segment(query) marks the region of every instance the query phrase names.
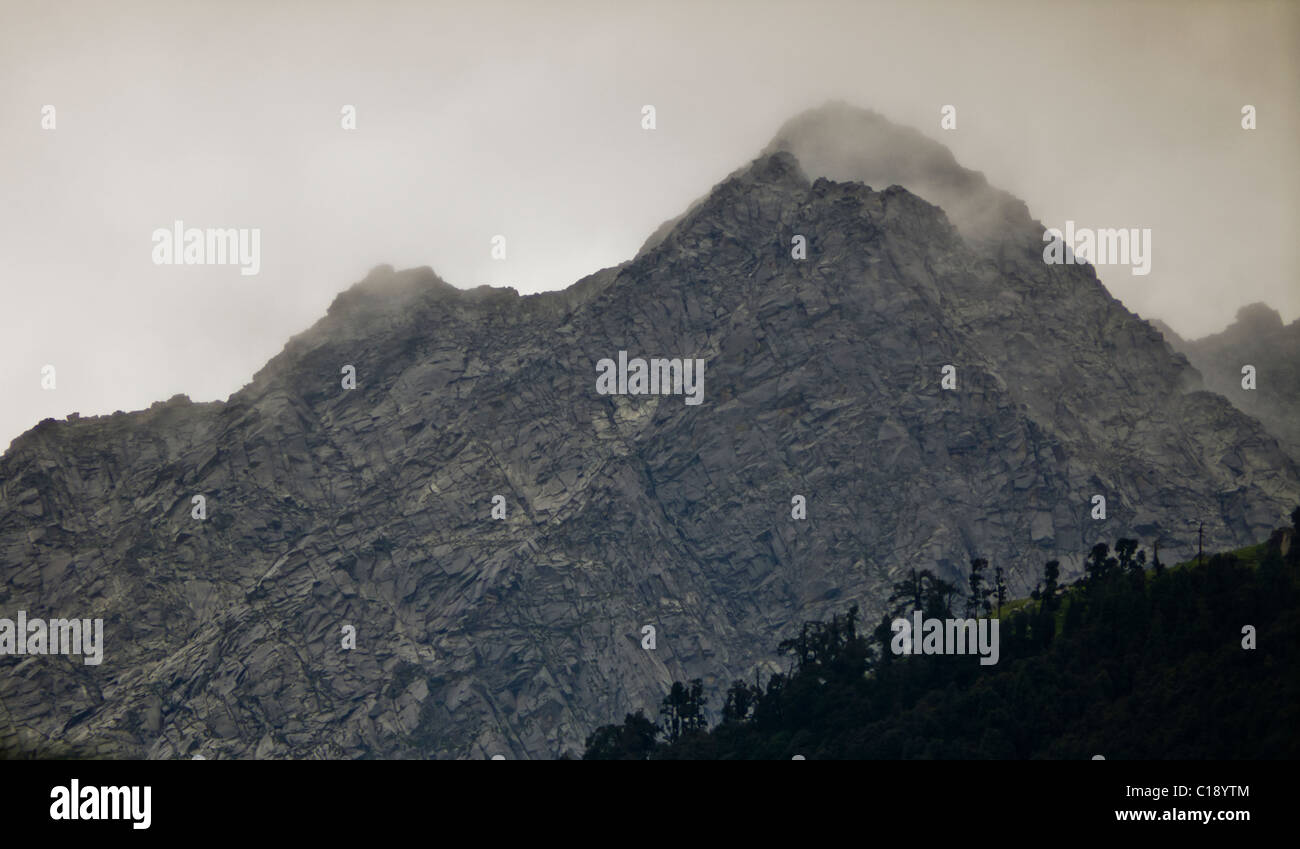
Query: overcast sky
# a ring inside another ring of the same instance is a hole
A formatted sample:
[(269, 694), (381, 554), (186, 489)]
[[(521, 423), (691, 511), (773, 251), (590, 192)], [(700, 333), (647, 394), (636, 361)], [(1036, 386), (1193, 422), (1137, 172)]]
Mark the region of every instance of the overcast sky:
[[(1152, 228), (1153, 271), (1143, 278), (1118, 265), (1098, 269), (1102, 280), (1131, 309), (1193, 337), (1220, 330), (1244, 303), (1266, 300), (1290, 322), (1300, 314), (1300, 117), (1300, 3), (854, 2), (427, 2), (0, 2), (0, 448), (44, 417), (138, 409), (182, 391), (195, 400), (225, 399), (373, 265), (430, 266), (454, 286), (510, 285), (525, 293), (564, 287), (587, 273), (630, 258), (650, 232), (758, 153), (788, 116), (833, 98), (872, 108), (948, 144), (961, 163), (1026, 201), (1032, 214), (1049, 226)], [(261, 228), (261, 271), (246, 277), (235, 267), (153, 265), (151, 233), (179, 219), (187, 226)], [(940, 107), (957, 106), (957, 130), (940, 130)], [(1244, 104), (1256, 106), (1258, 130), (1240, 128)], [(41, 390), (41, 367), (57, 368), (57, 390)], [(492, 260), (490, 239), (506, 235), (507, 259)], [(657, 129), (640, 128), (644, 104), (656, 106)], [(357, 130), (340, 127), (341, 108), (356, 107)], [(40, 126), (45, 105), (55, 106), (55, 130)]]

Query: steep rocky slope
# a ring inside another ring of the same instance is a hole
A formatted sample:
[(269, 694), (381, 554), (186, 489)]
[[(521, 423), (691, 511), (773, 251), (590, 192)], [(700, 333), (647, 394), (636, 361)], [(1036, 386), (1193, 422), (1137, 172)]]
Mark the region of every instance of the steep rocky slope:
[[(797, 118), (798, 140), (777, 144), (671, 222), (632, 260), (559, 292), (521, 298), (511, 289), (456, 290), (427, 269), (377, 268), (225, 403), (198, 405), (179, 397), (145, 412), (41, 424), (15, 441), (0, 462), (0, 615), (103, 617), (106, 647), (102, 666), (60, 656), (0, 657), (0, 749), (10, 755), (82, 754), (154, 757), (550, 757), (577, 750), (591, 727), (639, 707), (654, 708), (671, 678), (727, 681), (765, 662), (793, 624), (859, 603), (874, 616), (901, 570), (936, 567), (954, 578), (976, 554), (1013, 569), (1024, 591), (1045, 559), (1059, 557), (1073, 570), (1086, 546), (1129, 533), (1186, 549), (1198, 518), (1216, 545), (1252, 543), (1281, 521), (1300, 493), (1298, 470), (1257, 422), (1197, 386), (1197, 373), (1101, 287), (1090, 266), (1044, 266), (1040, 228), (1020, 206), (951, 161), (941, 147), (865, 113), (834, 107)], [(705, 359), (703, 404), (691, 407), (681, 396), (598, 395), (595, 364), (619, 353)], [(838, 136), (820, 167), (854, 177), (854, 149), (912, 150), (896, 167), (962, 208), (960, 231), (942, 210), (902, 187), (820, 179), (787, 150), (824, 133)], [(206, 496), (207, 520), (191, 518), (193, 495)], [(792, 496), (807, 498), (807, 519), (791, 518)], [(1107, 519), (1091, 519), (1093, 495), (1106, 497)], [(806, 236), (807, 259), (791, 258), (793, 236)], [(943, 366), (956, 367), (956, 390), (941, 388)], [(341, 648), (343, 625), (356, 627), (356, 649)], [(642, 626), (656, 627), (656, 649), (642, 649)], [(356, 366), (356, 389), (340, 386), (343, 366)], [(504, 496), (506, 519), (492, 519), (494, 495)]]
[[(1294, 458), (1300, 458), (1300, 319), (1285, 326), (1279, 313), (1265, 304), (1256, 303), (1241, 307), (1233, 323), (1220, 333), (1189, 341), (1184, 339), (1160, 322), (1153, 322), (1176, 351), (1185, 355), (1204, 377), (1206, 388), (1222, 395), (1243, 411), (1260, 420)], [(1243, 368), (1248, 365), (1255, 368), (1253, 389), (1243, 386)]]

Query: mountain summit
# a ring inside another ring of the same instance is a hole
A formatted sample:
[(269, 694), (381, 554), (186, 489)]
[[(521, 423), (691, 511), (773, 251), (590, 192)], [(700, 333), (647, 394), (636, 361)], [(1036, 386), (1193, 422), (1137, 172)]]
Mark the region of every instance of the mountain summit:
[[(165, 402), (145, 412), (38, 424), (0, 457), (0, 616), (103, 618), (103, 664), (56, 656), (0, 656), (0, 750), (11, 756), (70, 754), (145, 757), (549, 757), (579, 750), (585, 733), (609, 717), (656, 705), (669, 681), (702, 677), (710, 687), (750, 673), (795, 626), (858, 602), (872, 622), (882, 613), (891, 584), (913, 567), (956, 579), (975, 556), (1010, 570), (1013, 593), (1031, 590), (1046, 559), (1060, 559), (1069, 574), (1092, 543), (1130, 535), (1185, 555), (1202, 520), (1208, 545), (1240, 545), (1263, 538), (1297, 501), (1300, 473), (1260, 424), (1198, 386), (1198, 375), (1152, 328), (1108, 294), (1089, 265), (1044, 265), (1041, 232), (1022, 204), (958, 165), (942, 146), (868, 112), (835, 105), (793, 119), (759, 158), (721, 182), (628, 261), (557, 292), (524, 297), (503, 289), (456, 290), (428, 269), (376, 268), (225, 403)], [(645, 388), (672, 385), (674, 360), (702, 360), (702, 404)], [(597, 391), (602, 359), (617, 364), (619, 392)]]
[[(1162, 323), (1155, 323), (1174, 350), (1184, 354), (1204, 377), (1207, 388), (1221, 394), (1244, 412), (1256, 418), (1276, 437), (1292, 458), (1300, 458), (1300, 319), (1285, 325), (1278, 311), (1263, 303), (1253, 303), (1240, 308), (1233, 323), (1222, 332), (1194, 340), (1184, 340)], [(1253, 370), (1248, 380), (1246, 376), (1247, 367)]]
[(995, 239), (1032, 225), (1026, 204), (1013, 196), (989, 185), (983, 174), (962, 167), (947, 148), (916, 130), (890, 122), (880, 114), (836, 101), (802, 113), (786, 123), (764, 151), (764, 155), (784, 150), (795, 156), (807, 176), (842, 182), (859, 182), (877, 189), (898, 185), (942, 208), (948, 218), (966, 238)]

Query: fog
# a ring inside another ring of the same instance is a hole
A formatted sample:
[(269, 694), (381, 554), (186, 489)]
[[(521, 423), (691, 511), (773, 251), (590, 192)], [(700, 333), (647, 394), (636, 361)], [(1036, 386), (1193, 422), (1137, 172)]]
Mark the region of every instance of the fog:
[[(1191, 338), (1222, 330), (1242, 304), (1266, 300), (1289, 322), (1300, 315), (1300, 153), (1300, 3), (864, 3), (500, 3), (21, 3), (0, 4), (0, 192), (0, 447), (44, 417), (132, 410), (183, 392), (195, 400), (224, 399), (374, 265), (430, 266), (455, 286), (508, 285), (526, 293), (565, 287), (589, 272), (629, 259), (653, 231), (762, 150), (790, 116), (834, 98), (872, 109), (949, 147), (959, 163), (1020, 198), (1046, 226), (1151, 228), (1153, 260), (1148, 277), (1114, 266), (1098, 268), (1102, 281), (1130, 308)], [(235, 266), (154, 265), (151, 234), (180, 220), (188, 227), (260, 229), (260, 269), (246, 276)], [(957, 129), (939, 128), (944, 105), (956, 106)], [(57, 389), (40, 387), (44, 365), (56, 366)], [(1240, 126), (1246, 103), (1256, 108), (1257, 130)], [(655, 106), (656, 129), (642, 129), (642, 106)], [(492, 238), (505, 236), (506, 259), (492, 259)], [(355, 107), (356, 130), (341, 127), (341, 109)]]

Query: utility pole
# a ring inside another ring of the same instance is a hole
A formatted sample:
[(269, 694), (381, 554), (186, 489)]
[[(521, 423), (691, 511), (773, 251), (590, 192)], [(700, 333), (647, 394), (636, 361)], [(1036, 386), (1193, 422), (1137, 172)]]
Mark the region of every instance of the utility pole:
[(1198, 527), (1198, 566), (1202, 565), (1203, 561), (1203, 536), (1204, 522), (1200, 520)]

